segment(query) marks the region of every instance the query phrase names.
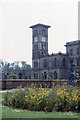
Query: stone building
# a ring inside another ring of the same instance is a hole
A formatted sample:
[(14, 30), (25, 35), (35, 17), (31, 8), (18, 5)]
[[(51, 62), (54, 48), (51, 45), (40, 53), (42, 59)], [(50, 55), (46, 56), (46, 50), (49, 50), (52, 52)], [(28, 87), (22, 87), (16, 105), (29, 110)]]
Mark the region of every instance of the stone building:
[[(72, 61), (73, 61), (74, 67), (73, 66), (74, 72), (77, 76), (78, 79), (80, 79), (80, 40), (73, 41), (71, 42), (67, 42), (65, 46), (66, 48), (66, 53), (60, 53), (62, 52), (49, 54), (48, 51), (48, 28), (52, 27), (51, 26), (42, 24), (37, 24), (29, 27), (32, 28), (32, 69), (30, 70), (13, 70), (12, 73), (7, 73), (7, 78), (9, 78), (10, 74), (14, 74), (13, 73), (18, 75), (18, 79), (29, 79), (52, 80), (58, 80), (67, 79), (68, 73), (68, 69), (71, 62)], [(3, 80), (5, 77), (5, 73), (3, 73), (2, 75), (3, 77), (2, 76)]]
[(37, 79), (42, 79), (40, 80), (47, 79), (45, 80), (55, 79), (59, 79), (57, 80), (63, 79), (67, 79), (68, 67), (70, 63), (70, 61), (74, 60), (73, 61), (74, 65), (75, 63), (74, 69), (75, 75), (76, 73), (80, 74), (80, 50), (79, 48), (80, 44), (80, 40), (78, 40), (66, 43), (65, 48), (66, 46), (66, 53), (60, 53), (62, 52), (55, 54), (54, 53), (50, 55), (48, 52), (48, 28), (52, 27), (47, 25), (41, 24), (37, 24), (29, 27), (32, 28), (32, 74), (32, 78)]

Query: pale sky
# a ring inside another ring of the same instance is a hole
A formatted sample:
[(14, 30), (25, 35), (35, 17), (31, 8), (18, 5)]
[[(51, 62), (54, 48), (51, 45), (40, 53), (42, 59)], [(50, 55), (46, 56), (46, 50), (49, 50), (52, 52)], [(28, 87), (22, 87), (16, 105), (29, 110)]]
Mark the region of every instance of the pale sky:
[(78, 1), (76, 0), (3, 0), (1, 1), (0, 2), (0, 13), (1, 17), (0, 22), (1, 27), (0, 28), (0, 59), (2, 59), (9, 62), (18, 61), (23, 61), (21, 60), (27, 61), (28, 64), (32, 64), (32, 31), (29, 27), (32, 25), (34, 25), (40, 23), (52, 26), (49, 29), (48, 36), (49, 34), (48, 41), (49, 46), (48, 44), (49, 53), (51, 54), (52, 52), (55, 53), (61, 51), (65, 54), (66, 50), (64, 46), (67, 43), (65, 42), (73, 41), (78, 39)]

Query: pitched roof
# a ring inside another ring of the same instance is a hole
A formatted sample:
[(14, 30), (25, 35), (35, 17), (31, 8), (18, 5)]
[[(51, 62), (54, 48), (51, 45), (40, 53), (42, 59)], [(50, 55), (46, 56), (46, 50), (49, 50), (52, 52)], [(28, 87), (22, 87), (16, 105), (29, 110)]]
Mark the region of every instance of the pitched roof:
[(30, 26), (30, 28), (34, 28), (38, 26), (42, 26), (46, 28), (48, 28), (52, 26), (41, 24), (40, 23), (32, 26)]

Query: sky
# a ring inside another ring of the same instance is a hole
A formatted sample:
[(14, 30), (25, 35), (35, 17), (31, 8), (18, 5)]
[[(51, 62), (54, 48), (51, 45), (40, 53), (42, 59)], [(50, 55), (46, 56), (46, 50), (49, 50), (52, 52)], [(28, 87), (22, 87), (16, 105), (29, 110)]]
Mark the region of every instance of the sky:
[(17, 61), (27, 61), (28, 64), (32, 65), (32, 32), (31, 28), (28, 28), (31, 26), (39, 23), (49, 25), (52, 27), (50, 29), (49, 27), (48, 36), (48, 48), (49, 54), (54, 53), (60, 52), (60, 51), (65, 54), (66, 50), (64, 46), (66, 43), (67, 42), (73, 41), (78, 39), (78, 1), (76, 0), (1, 0), (0, 3), (0, 27), (0, 59), (10, 62)]

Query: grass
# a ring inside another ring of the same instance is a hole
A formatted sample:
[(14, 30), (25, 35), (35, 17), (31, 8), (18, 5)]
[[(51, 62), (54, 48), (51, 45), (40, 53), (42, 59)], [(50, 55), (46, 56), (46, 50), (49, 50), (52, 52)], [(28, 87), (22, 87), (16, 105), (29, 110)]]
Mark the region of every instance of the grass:
[[(37, 112), (33, 111), (23, 110), (19, 109), (15, 109), (11, 107), (3, 106), (2, 107), (2, 102), (1, 102), (4, 97), (5, 93), (2, 93), (2, 97), (0, 92), (0, 106), (2, 109), (2, 118), (78, 118), (78, 114), (77, 113), (67, 112), (39, 112), (35, 111)], [(0, 111), (0, 116), (1, 116), (1, 112)], [(0, 118), (1, 120), (1, 117)]]

